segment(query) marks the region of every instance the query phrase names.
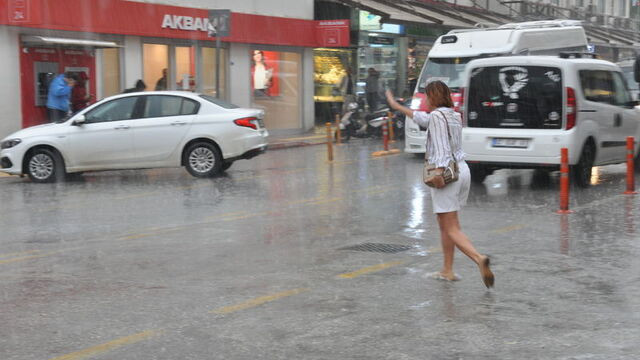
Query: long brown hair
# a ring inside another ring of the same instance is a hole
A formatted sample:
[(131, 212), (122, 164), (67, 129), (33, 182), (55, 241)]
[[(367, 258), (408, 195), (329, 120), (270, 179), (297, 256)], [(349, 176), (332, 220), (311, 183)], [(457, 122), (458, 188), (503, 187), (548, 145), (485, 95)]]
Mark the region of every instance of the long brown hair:
[(425, 93), (430, 103), (433, 108), (444, 107), (453, 108), (453, 103), (451, 97), (451, 92), (448, 86), (443, 82), (438, 80), (429, 83), (425, 89)]

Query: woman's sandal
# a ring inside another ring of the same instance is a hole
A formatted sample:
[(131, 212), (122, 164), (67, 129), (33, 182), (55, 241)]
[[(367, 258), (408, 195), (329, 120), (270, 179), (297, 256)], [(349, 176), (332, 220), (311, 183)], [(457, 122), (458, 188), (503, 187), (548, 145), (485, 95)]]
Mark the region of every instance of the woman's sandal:
[(493, 287), (494, 283), (494, 276), (490, 268), (490, 261), (489, 257), (484, 257), (484, 259), (480, 262), (479, 266), (483, 281), (486, 287), (489, 288)]

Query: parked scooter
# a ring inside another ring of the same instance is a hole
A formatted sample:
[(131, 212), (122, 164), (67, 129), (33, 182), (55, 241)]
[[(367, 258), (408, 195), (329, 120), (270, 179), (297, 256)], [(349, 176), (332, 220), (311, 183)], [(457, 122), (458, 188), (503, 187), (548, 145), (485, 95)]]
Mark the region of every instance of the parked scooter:
[(346, 105), (346, 111), (342, 114), (339, 126), (341, 138), (344, 141), (348, 141), (352, 137), (361, 138), (368, 137), (367, 130), (367, 124), (361, 121), (363, 108), (356, 100), (351, 102)]
[[(382, 125), (389, 120), (389, 107), (387, 106), (365, 116), (365, 119), (367, 123), (367, 133), (371, 136), (382, 137), (383, 132), (382, 129)], [(391, 122), (396, 138), (401, 138), (404, 136), (405, 116), (402, 112), (396, 110), (391, 113)], [(397, 101), (403, 105), (409, 107), (410, 105), (411, 99), (406, 99), (398, 98)]]

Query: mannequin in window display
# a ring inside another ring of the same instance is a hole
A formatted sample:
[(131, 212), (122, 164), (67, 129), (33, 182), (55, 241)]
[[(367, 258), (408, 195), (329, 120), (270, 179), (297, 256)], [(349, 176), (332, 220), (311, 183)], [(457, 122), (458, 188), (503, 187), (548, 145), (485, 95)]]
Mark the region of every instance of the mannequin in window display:
[(267, 66), (265, 62), (264, 53), (260, 50), (254, 50), (253, 53), (252, 78), (254, 91), (254, 96), (258, 97), (262, 97), (269, 96), (269, 89), (272, 83), (273, 69)]

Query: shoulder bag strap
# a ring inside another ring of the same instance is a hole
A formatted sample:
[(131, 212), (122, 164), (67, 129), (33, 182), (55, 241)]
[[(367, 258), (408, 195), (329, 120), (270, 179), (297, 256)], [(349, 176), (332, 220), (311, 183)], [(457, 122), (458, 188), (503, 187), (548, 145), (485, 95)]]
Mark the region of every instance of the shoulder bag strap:
[(445, 120), (448, 137), (451, 155), (451, 156), (455, 163), (455, 157), (452, 145), (452, 139), (449, 128), (448, 123), (447, 117), (439, 110), (434, 110), (437, 111), (442, 115)]

